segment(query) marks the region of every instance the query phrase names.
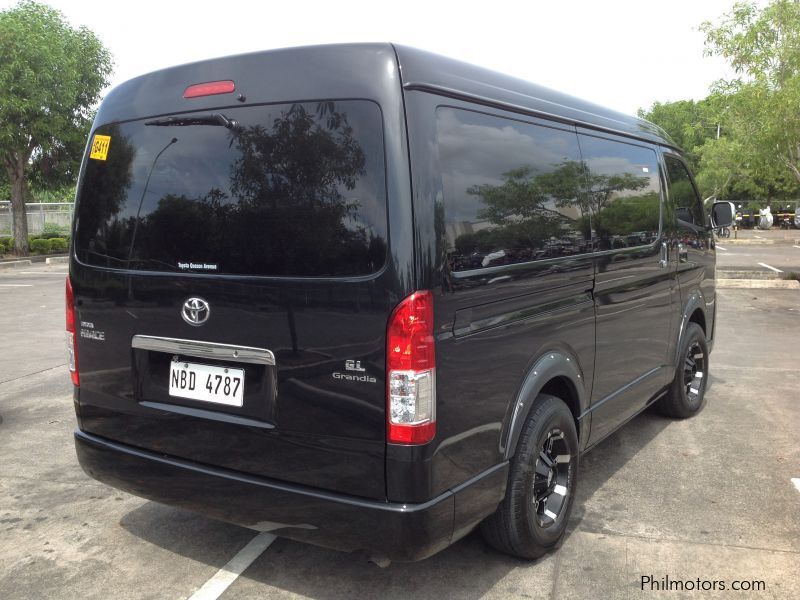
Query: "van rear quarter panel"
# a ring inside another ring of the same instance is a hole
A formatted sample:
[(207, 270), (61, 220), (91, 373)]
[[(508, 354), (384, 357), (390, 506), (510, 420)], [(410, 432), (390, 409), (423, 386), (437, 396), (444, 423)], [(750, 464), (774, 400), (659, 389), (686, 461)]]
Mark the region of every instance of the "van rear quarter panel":
[[(417, 288), (434, 290), (437, 375), (437, 438), (428, 448), (411, 452), (389, 446), (387, 476), (389, 494), (412, 491), (408, 501), (417, 501), (449, 489), (503, 461), (503, 433), (508, 428), (509, 410), (534, 362), (546, 351), (558, 349), (578, 359), (585, 383), (592, 381), (594, 353), (594, 308), (590, 293), (593, 279), (593, 267), (591, 255), (497, 267), (497, 272), (460, 276), (457, 286), (444, 285), (446, 239), (442, 221), (443, 193), (436, 138), (436, 107), (444, 105), (476, 110), (474, 105), (420, 91), (405, 91), (411, 157), (417, 258)], [(479, 109), (503, 117), (502, 110)], [(392, 468), (409, 462), (408, 469)], [(590, 389), (586, 388), (583, 395), (588, 398)]]

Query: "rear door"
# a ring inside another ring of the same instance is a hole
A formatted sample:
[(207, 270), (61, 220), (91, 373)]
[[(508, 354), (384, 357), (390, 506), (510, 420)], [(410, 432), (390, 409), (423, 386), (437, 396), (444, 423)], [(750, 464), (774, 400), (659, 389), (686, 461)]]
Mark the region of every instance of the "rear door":
[(402, 295), (394, 265), (389, 261), (386, 177), (382, 109), (370, 100), (326, 100), (247, 106), (169, 114), (102, 125), (96, 129), (79, 192), (71, 276), (78, 301), (81, 427), (87, 432), (163, 454), (261, 476), (368, 497), (385, 497), (384, 470), (385, 438), (384, 332), (390, 311)]

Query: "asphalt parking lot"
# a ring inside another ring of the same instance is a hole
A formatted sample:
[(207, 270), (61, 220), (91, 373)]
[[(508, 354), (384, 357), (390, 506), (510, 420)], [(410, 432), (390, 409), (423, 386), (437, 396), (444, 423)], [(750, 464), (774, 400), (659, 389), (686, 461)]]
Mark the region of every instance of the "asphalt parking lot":
[[(87, 478), (76, 463), (72, 440), (74, 421), (70, 383), (65, 364), (63, 303), (65, 266), (34, 265), (23, 269), (0, 270), (0, 531), (0, 598), (192, 598), (214, 598), (219, 569), (244, 570), (219, 598), (593, 598), (696, 597), (700, 595), (641, 590), (641, 578), (726, 582), (726, 591), (705, 594), (709, 597), (798, 598), (800, 559), (800, 394), (797, 383), (800, 336), (800, 289), (723, 289), (719, 291), (718, 335), (711, 361), (712, 378), (705, 410), (693, 420), (673, 421), (649, 411), (639, 416), (582, 459), (578, 492), (568, 535), (560, 549), (531, 564), (492, 552), (475, 533), (425, 562), (380, 568), (360, 558), (280, 539), (248, 558), (240, 553), (258, 533), (130, 496)], [(730, 268), (779, 260), (800, 265), (800, 249), (789, 243), (773, 247), (724, 245), (719, 264), (729, 261)], [(732, 582), (764, 582), (762, 591), (731, 592)]]
[(724, 270), (747, 270), (758, 271), (770, 275), (777, 275), (781, 273), (800, 272), (800, 230), (783, 230), (775, 229), (767, 231), (751, 230), (738, 231), (736, 239), (718, 239), (717, 268)]

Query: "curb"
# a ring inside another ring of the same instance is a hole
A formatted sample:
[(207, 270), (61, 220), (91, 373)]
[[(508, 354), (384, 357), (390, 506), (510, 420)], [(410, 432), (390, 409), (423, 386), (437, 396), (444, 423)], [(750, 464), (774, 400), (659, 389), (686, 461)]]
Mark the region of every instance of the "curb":
[(0, 270), (6, 270), (18, 268), (23, 268), (32, 266), (32, 260), (19, 260), (0, 262)]
[[(743, 239), (721, 238), (716, 240), (716, 244), (729, 245), (775, 245), (779, 240), (765, 239)], [(788, 244), (792, 243), (792, 240), (787, 240)]]
[(779, 279), (778, 274), (774, 272), (744, 269), (721, 269), (718, 267), (716, 271), (718, 280), (774, 280)]
[(729, 238), (718, 238), (714, 240), (716, 244), (725, 246), (730, 245), (796, 245), (800, 244), (800, 240), (785, 238), (767, 238), (761, 239), (745, 238), (741, 239)]
[(33, 255), (23, 258), (25, 259), (13, 258), (8, 258), (4, 259), (0, 258), (0, 265), (2, 264), (18, 262), (20, 260), (27, 260), (33, 263), (46, 263), (46, 260), (53, 258), (69, 257), (69, 254), (55, 254), (53, 255)]
[(716, 279), (716, 287), (719, 289), (765, 289), (769, 288), (774, 289), (800, 289), (800, 281), (794, 280), (784, 280), (776, 279), (772, 280), (758, 279)]
[(69, 256), (55, 256), (46, 258), (45, 262), (47, 265), (54, 264), (69, 264)]

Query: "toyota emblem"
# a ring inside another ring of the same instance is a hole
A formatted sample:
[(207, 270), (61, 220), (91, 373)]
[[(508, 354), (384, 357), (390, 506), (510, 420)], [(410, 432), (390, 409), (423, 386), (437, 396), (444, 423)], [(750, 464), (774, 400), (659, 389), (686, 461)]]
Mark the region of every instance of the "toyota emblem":
[(191, 297), (183, 303), (181, 314), (185, 322), (193, 326), (199, 326), (205, 323), (208, 319), (210, 315), (210, 307), (207, 301), (198, 297)]

